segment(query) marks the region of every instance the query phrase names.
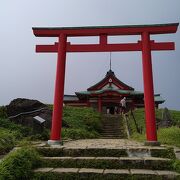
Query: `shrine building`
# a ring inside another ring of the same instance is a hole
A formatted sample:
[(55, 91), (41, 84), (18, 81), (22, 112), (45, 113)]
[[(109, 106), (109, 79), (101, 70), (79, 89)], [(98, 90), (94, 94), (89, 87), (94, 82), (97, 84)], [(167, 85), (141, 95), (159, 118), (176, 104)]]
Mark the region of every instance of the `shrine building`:
[[(102, 80), (90, 87), (85, 91), (75, 92), (76, 95), (64, 95), (64, 103), (65, 105), (83, 107), (92, 107), (100, 112), (104, 113), (108, 112), (112, 114), (117, 113), (119, 112), (120, 100), (124, 97), (126, 97), (127, 106), (127, 110), (133, 109), (136, 108), (144, 107), (144, 93), (140, 91), (137, 91), (133, 88), (119, 80), (116, 76), (114, 72), (110, 69)], [(154, 96), (156, 109), (159, 105), (165, 102), (165, 100), (159, 95), (161, 94), (155, 94)]]

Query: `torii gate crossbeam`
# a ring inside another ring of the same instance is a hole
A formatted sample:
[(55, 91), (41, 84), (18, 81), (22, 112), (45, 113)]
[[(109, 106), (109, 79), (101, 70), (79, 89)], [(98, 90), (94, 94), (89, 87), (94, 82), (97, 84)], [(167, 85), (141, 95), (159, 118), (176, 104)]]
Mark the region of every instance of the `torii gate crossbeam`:
[[(65, 72), (66, 56), (66, 52), (98, 52), (121, 51), (142, 51), (143, 76), (144, 84), (144, 96), (145, 106), (146, 128), (146, 136), (148, 144), (158, 144), (157, 141), (156, 125), (155, 116), (154, 94), (153, 83), (152, 64), (151, 59), (151, 51), (168, 50), (174, 50), (175, 48), (174, 42), (157, 42), (150, 40), (150, 35), (156, 34), (160, 34), (175, 33), (179, 24), (177, 23), (173, 23), (169, 24), (143, 25), (119, 26), (109, 26), (87, 27), (65, 27), (45, 28), (47, 27), (39, 28), (33, 28), (33, 32), (35, 36), (42, 37), (58, 37), (58, 42), (52, 45), (36, 45), (36, 52), (41, 52), (58, 53), (57, 64), (56, 81), (55, 85), (54, 106), (53, 112), (51, 133), (51, 137), (49, 141), (50, 144), (57, 143), (61, 141), (62, 115), (63, 106), (64, 86)], [(141, 35), (141, 40), (136, 43), (108, 44), (108, 36), (118, 36), (121, 35)], [(67, 37), (76, 37), (80, 36), (99, 36), (99, 44), (73, 44), (73, 45), (69, 42), (67, 42)]]

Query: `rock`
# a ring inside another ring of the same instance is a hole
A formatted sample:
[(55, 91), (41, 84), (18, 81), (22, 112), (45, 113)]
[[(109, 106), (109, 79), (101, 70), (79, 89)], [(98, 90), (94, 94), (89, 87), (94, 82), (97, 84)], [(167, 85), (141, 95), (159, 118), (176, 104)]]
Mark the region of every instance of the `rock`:
[[(53, 111), (49, 109), (48, 106), (36, 100), (25, 99), (23, 98), (17, 98), (19, 99), (14, 99), (14, 100), (10, 102), (10, 104), (6, 106), (7, 110), (7, 114), (10, 120), (14, 122), (25, 126), (32, 127), (34, 131), (42, 132), (44, 128), (44, 127), (49, 128), (51, 127), (52, 112)], [(37, 120), (34, 119), (35, 116), (39, 116), (44, 119), (45, 119), (45, 122), (42, 124), (38, 123)]]
[[(46, 105), (36, 100), (32, 100), (23, 98), (17, 98), (10, 102), (10, 104), (6, 106), (7, 110), (7, 114), (10, 120), (14, 122), (25, 126), (32, 127), (34, 131), (38, 132), (39, 133), (43, 131), (44, 127), (49, 129), (51, 128), (52, 110)], [(33, 117), (38, 116), (44, 119), (45, 121), (44, 123), (40, 123)], [(62, 123), (62, 126), (68, 128), (69, 126), (64, 120)]]
[(32, 100), (23, 98), (17, 98), (10, 102), (10, 104), (6, 106), (7, 110), (8, 117), (9, 116), (13, 116), (23, 112), (27, 112), (39, 109), (44, 107), (48, 107), (46, 105), (36, 100)]

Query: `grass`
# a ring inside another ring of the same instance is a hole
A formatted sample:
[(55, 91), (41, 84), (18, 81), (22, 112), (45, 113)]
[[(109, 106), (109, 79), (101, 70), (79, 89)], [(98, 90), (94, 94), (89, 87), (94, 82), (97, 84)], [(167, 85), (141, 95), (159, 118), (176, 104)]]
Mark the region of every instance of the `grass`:
[(66, 124), (68, 128), (65, 128), (65, 126), (62, 130), (62, 137), (65, 138), (77, 139), (88, 138), (95, 138), (99, 136), (100, 124), (100, 118), (101, 118), (99, 113), (95, 111), (91, 108), (83, 107), (75, 107), (65, 106), (63, 112), (63, 120), (65, 124)]
[[(66, 106), (68, 107), (64, 107), (63, 114), (63, 122), (66, 126), (62, 128), (62, 138), (65, 139), (79, 139), (92, 138), (96, 138), (99, 136), (100, 124), (100, 119), (101, 117), (99, 113), (90, 108), (83, 107), (83, 108), (74, 107), (70, 107)], [(40, 134), (34, 133), (32, 128), (26, 127), (19, 124), (16, 124), (12, 122), (7, 118), (6, 109), (3, 105), (1, 108), (0, 106), (0, 155), (8, 152), (17, 144), (21, 144), (21, 141), (44, 140), (48, 140), (50, 135), (50, 130), (46, 129)], [(49, 107), (52, 108), (52, 105)]]
[(49, 137), (49, 133), (46, 129), (40, 134), (34, 134), (33, 130), (32, 128), (23, 126), (19, 124), (16, 124), (8, 119), (7, 118), (6, 113), (4, 110), (5, 108), (0, 107), (0, 145), (0, 155), (6, 154), (8, 152), (16, 145), (20, 143), (20, 141), (25, 140), (23, 139), (30, 140), (47, 140)]
[(15, 140), (18, 135), (14, 132), (12, 132), (6, 129), (0, 128), (0, 155), (6, 154), (8, 152), (15, 146)]
[(24, 127), (20, 125), (18, 125), (8, 120), (9, 119), (4, 119), (0, 118), (0, 155), (5, 154), (11, 150), (15, 145), (19, 141), (25, 137), (26, 137), (32, 133), (32, 130), (30, 128)]
[(28, 147), (24, 147), (20, 149), (19, 149), (8, 154), (3, 160), (0, 164), (0, 179), (3, 180), (9, 179), (13, 180), (22, 179), (30, 179), (32, 178), (29, 178), (33, 176), (32, 169), (37, 167), (39, 166), (40, 158), (38, 154), (33, 148)]
[[(180, 121), (180, 111), (170, 110), (171, 117), (173, 122), (173, 126), (168, 128), (159, 128), (157, 132), (158, 137), (158, 141), (159, 141), (163, 144), (171, 145), (175, 145), (178, 147), (180, 147), (180, 127), (179, 129)], [(131, 116), (130, 121), (131, 134), (131, 138), (135, 140), (141, 141), (145, 141), (146, 139), (145, 130), (145, 121), (144, 114), (145, 116), (144, 108), (140, 108), (142, 109), (137, 109), (134, 111), (134, 115), (137, 122), (138, 126), (142, 128), (142, 134), (137, 133), (136, 130), (135, 124)], [(160, 119), (162, 118), (162, 113), (163, 109), (156, 109), (156, 117)]]
[(179, 128), (175, 126), (168, 128), (160, 128), (158, 131), (158, 137), (159, 141), (163, 144), (172, 145), (176, 145), (174, 146), (180, 147), (180, 128)]

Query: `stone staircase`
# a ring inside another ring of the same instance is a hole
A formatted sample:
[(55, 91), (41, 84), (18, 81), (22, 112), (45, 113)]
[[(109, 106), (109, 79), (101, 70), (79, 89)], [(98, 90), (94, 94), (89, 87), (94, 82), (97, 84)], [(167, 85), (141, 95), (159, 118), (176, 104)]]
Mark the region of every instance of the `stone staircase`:
[[(102, 141), (101, 145), (96, 147), (95, 143), (90, 146), (81, 146), (82, 142), (79, 143), (79, 145), (62, 146), (46, 147), (37, 147), (38, 152), (42, 155), (41, 160), (41, 165), (39, 169), (34, 170), (34, 179), (44, 179), (42, 180), (50, 179), (54, 180), (59, 179), (113, 179), (128, 179), (135, 179), (140, 180), (144, 179), (148, 180), (155, 179), (161, 180), (168, 179), (180, 179), (180, 174), (172, 171), (172, 164), (171, 160), (174, 156), (174, 151), (165, 147), (159, 147), (137, 146), (129, 146), (123, 145), (120, 149), (117, 145), (109, 147), (103, 145), (105, 141), (103, 139), (98, 141), (98, 143)], [(113, 142), (113, 139), (107, 140)]]
[(101, 134), (101, 138), (114, 139), (112, 138), (118, 139), (122, 139), (127, 138), (127, 134), (126, 134), (124, 125), (122, 117), (119, 115), (112, 115), (106, 114), (108, 115), (103, 115), (102, 118), (102, 125)]

